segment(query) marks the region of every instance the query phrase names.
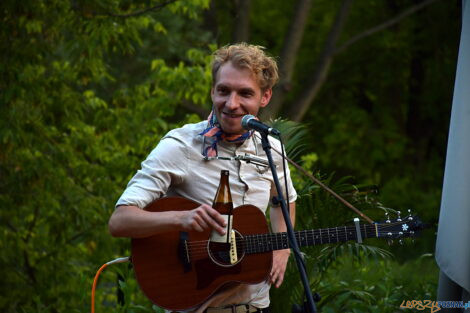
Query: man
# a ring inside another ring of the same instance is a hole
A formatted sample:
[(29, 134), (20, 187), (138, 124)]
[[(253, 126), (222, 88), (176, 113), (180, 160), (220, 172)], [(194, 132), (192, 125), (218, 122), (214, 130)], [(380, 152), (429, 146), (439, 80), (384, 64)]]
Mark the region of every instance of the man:
[[(230, 170), (230, 185), (234, 207), (245, 204), (251, 204), (265, 211), (276, 192), (269, 168), (238, 160), (223, 160), (216, 157), (232, 157), (246, 154), (266, 158), (258, 135), (243, 129), (241, 125), (241, 118), (247, 114), (257, 115), (260, 108), (267, 106), (272, 95), (272, 88), (278, 79), (276, 62), (259, 47), (242, 43), (221, 48), (215, 52), (212, 69), (213, 83), (211, 90), (213, 110), (207, 121), (188, 125), (171, 131), (165, 136), (142, 164), (142, 168), (132, 179), (118, 202), (109, 222), (109, 228), (112, 235), (120, 237), (145, 237), (170, 230), (201, 231), (211, 228), (223, 235), (225, 223), (221, 215), (210, 206), (218, 186), (221, 170)], [(254, 285), (242, 285), (219, 292), (199, 307), (195, 312), (269, 312), (269, 284), (279, 287), (283, 280), (290, 252), (290, 249), (275, 251), (269, 281)], [(199, 202), (200, 206), (191, 211), (159, 212), (149, 212), (142, 210), (148, 203), (164, 196), (180, 196)], [(286, 230), (280, 207), (272, 207), (270, 213), (271, 227), (274, 232), (281, 232)], [(294, 222), (296, 193), (294, 189), (287, 169), (291, 220)], [(275, 152), (273, 156), (278, 168), (282, 169), (282, 160)], [(279, 141), (271, 138), (270, 142), (275, 147), (280, 148)], [(285, 182), (282, 170), (279, 173), (281, 185)]]

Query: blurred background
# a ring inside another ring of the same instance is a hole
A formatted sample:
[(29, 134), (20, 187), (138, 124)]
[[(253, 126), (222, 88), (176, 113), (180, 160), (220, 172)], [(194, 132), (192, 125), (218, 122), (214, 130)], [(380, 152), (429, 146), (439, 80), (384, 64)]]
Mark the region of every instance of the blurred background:
[[(210, 111), (210, 55), (219, 46), (243, 41), (262, 46), (278, 60), (281, 79), (262, 117), (282, 129), (290, 157), (378, 222), (387, 211), (395, 219), (397, 209), (406, 215), (409, 208), (431, 227), (412, 242), (389, 246), (384, 240), (370, 239), (362, 245), (351, 243), (305, 249), (312, 289), (323, 297), (318, 306), (321, 312), (397, 312), (403, 300), (435, 300), (438, 275), (434, 252), (461, 23), (461, 0), (306, 0), (284, 1), (252, 0), (177, 0), (163, 1), (141, 0), (23, 0), (3, 0), (0, 4), (1, 26), (0, 105), (0, 213), (1, 233), (0, 278), (0, 311), (5, 312), (89, 312), (92, 277), (102, 264), (117, 257), (130, 255), (130, 240), (110, 238), (106, 224), (122, 191), (141, 163), (167, 130), (206, 118)], [(141, 294), (128, 263), (109, 267), (100, 278), (97, 293), (97, 312), (162, 312)], [(292, 169), (299, 196), (297, 230), (350, 224), (354, 214), (296, 170)], [(282, 286), (271, 294), (274, 312), (290, 312), (291, 304), (302, 302), (302, 291), (296, 270), (292, 265)]]

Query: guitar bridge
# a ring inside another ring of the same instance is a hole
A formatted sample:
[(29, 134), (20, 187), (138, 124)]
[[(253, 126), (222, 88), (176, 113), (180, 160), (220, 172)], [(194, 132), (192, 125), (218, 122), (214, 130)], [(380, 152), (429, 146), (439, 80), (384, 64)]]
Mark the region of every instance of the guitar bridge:
[(237, 250), (236, 243), (236, 235), (234, 230), (231, 231), (230, 240), (230, 260), (231, 264), (234, 264), (238, 262)]
[(188, 233), (186, 232), (180, 232), (178, 248), (178, 253), (179, 259), (181, 262), (183, 266), (184, 272), (188, 272), (191, 270), (191, 266), (189, 250), (188, 243)]

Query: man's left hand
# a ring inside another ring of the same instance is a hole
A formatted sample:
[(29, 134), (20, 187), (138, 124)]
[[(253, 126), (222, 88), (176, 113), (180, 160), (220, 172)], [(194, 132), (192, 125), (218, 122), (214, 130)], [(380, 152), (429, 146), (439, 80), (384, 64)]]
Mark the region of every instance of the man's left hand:
[(283, 281), (290, 253), (290, 250), (275, 250), (277, 251), (273, 251), (273, 264), (269, 278), (269, 282), (275, 286), (277, 288), (279, 288)]

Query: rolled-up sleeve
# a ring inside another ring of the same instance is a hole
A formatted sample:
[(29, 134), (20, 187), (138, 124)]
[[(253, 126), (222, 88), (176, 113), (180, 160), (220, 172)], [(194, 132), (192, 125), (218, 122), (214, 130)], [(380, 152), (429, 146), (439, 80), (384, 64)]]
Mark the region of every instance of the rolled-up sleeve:
[(127, 187), (117, 202), (116, 207), (122, 205), (132, 205), (143, 208), (153, 201), (162, 197), (166, 194), (170, 185), (178, 185), (184, 180), (187, 166), (187, 147), (182, 141), (174, 137), (166, 136), (159, 143), (156, 147), (141, 164), (141, 168), (128, 183)]

